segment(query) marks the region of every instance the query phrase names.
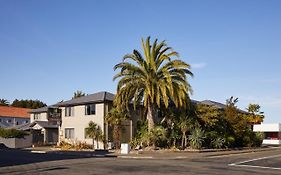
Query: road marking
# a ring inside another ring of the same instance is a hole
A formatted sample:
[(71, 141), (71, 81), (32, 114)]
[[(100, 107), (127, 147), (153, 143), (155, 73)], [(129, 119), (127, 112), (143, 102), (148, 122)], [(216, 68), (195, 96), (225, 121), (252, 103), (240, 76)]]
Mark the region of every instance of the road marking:
[(277, 155), (276, 155), (264, 157), (253, 159), (248, 160), (244, 161), (242, 161), (234, 163), (228, 164), (229, 166), (244, 167), (259, 168), (266, 169), (281, 170), (281, 168), (273, 167), (260, 166), (250, 165), (244, 165), (242, 164), (256, 161), (261, 160), (274, 158), (281, 157), (281, 154)]
[(243, 167), (257, 168), (266, 169), (279, 170), (281, 170), (281, 168), (271, 167), (260, 166), (248, 165), (228, 165), (230, 166)]
[(218, 155), (206, 157), (207, 158), (219, 158), (223, 157), (236, 156), (248, 154), (251, 154), (255, 152), (246, 152), (244, 153), (234, 153), (228, 154)]
[(35, 153), (44, 154), (47, 152), (45, 151), (31, 151), (31, 153)]
[(150, 156), (144, 156), (140, 157), (134, 156), (118, 156), (118, 158), (122, 158), (135, 159), (151, 159), (154, 157)]

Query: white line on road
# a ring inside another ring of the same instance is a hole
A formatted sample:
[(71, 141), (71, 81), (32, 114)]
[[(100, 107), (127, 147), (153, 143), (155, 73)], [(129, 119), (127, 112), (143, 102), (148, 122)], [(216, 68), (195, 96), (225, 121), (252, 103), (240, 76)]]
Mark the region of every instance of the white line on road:
[(31, 151), (31, 153), (36, 153), (45, 154), (47, 152), (45, 151)]
[(122, 158), (135, 159), (150, 159), (154, 158), (150, 156), (139, 156), (141, 157), (134, 156), (136, 157), (132, 156), (118, 156), (118, 158)]
[(244, 167), (259, 168), (266, 169), (281, 170), (281, 168), (273, 167), (260, 166), (250, 165), (242, 165), (242, 164), (250, 162), (252, 162), (260, 160), (269, 159), (274, 158), (281, 157), (281, 154), (277, 155), (276, 155), (264, 157), (253, 159), (248, 160), (234, 163), (230, 164), (228, 164), (229, 166)]

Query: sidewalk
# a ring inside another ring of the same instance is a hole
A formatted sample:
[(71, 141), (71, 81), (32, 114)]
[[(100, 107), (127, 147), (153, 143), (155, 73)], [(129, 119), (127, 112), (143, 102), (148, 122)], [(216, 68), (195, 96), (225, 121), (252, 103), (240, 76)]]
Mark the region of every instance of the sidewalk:
[(117, 157), (117, 158), (138, 159), (185, 159), (189, 159), (207, 157), (225, 156), (230, 155), (241, 154), (254, 152), (273, 151), (271, 150), (281, 149), (281, 147), (267, 147), (265, 148), (258, 148), (235, 150), (212, 151), (208, 150), (194, 151), (177, 151), (173, 152), (171, 151), (132, 151), (131, 153), (127, 154), (114, 153)]
[(105, 157), (135, 159), (188, 159), (204, 157), (210, 157), (223, 156), (255, 152), (269, 151), (277, 149), (281, 149), (281, 147), (275, 147), (257, 148), (230, 150), (221, 150), (217, 151), (213, 150), (181, 151), (158, 150), (156, 151), (137, 151), (133, 150), (128, 154), (120, 154), (120, 152), (117, 153), (113, 151), (103, 150), (78, 150), (80, 151), (74, 150), (61, 150), (57, 148), (49, 147), (36, 147), (34, 148), (28, 148), (24, 149), (35, 153), (40, 153), (57, 154), (72, 155), (76, 156), (97, 157)]

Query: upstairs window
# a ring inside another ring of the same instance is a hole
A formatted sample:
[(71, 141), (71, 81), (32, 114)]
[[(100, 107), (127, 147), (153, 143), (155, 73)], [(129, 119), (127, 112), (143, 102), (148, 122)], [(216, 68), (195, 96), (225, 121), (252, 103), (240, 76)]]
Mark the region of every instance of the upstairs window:
[(94, 104), (89, 104), (85, 106), (85, 115), (95, 115), (96, 111), (96, 105)]
[(65, 115), (66, 117), (71, 116), (75, 115), (74, 114), (74, 107), (65, 107)]
[(35, 115), (34, 113), (34, 120), (39, 120), (40, 118), (40, 113), (36, 113)]

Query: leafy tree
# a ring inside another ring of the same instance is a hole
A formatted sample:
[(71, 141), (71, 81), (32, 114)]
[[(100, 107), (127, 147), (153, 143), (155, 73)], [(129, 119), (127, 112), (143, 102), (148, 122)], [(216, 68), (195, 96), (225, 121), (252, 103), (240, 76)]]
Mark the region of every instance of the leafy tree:
[[(123, 62), (120, 63), (114, 66), (114, 70), (121, 69), (114, 77), (114, 80), (120, 78), (117, 88), (117, 95), (116, 93), (117, 104), (125, 104), (128, 108), (128, 104), (133, 101), (134, 107), (142, 101), (147, 110), (148, 130), (152, 130), (154, 127), (155, 119), (157, 115), (157, 107), (160, 107), (162, 101), (167, 109), (169, 105), (170, 100), (174, 103), (176, 107), (185, 106), (188, 98), (191, 91), (191, 87), (187, 81), (187, 75), (194, 76), (190, 70), (190, 65), (180, 60), (172, 60), (171, 57), (178, 57), (178, 53), (174, 51), (163, 41), (159, 43), (157, 38), (151, 46), (149, 37), (148, 36), (145, 42), (142, 38), (142, 45), (144, 56), (138, 51), (134, 50), (132, 54), (128, 54), (124, 56)], [(130, 60), (130, 62), (125, 60)]]
[(46, 104), (38, 100), (20, 100), (16, 99), (12, 102), (11, 106), (16, 107), (28, 108), (35, 109), (47, 106)]
[(94, 142), (96, 139), (97, 143), (97, 148), (99, 148), (99, 147), (98, 143), (100, 139), (103, 139), (103, 136), (101, 128), (97, 124), (92, 121), (90, 121), (87, 128), (85, 129), (86, 135), (87, 136), (93, 139), (93, 149), (95, 149)]
[(117, 108), (112, 108), (108, 113), (105, 118), (105, 119), (111, 127), (112, 125), (113, 127), (113, 134), (114, 144), (118, 150), (119, 146), (120, 148), (120, 134), (122, 121), (126, 121), (124, 120), (128, 119), (128, 116), (125, 111), (120, 112)]
[(260, 105), (256, 104), (249, 104), (247, 110), (249, 113), (250, 114), (246, 117), (248, 117), (248, 122), (251, 124), (261, 124), (259, 123), (263, 122), (264, 118), (264, 112), (261, 112), (260, 109), (261, 108)]
[(0, 106), (9, 106), (9, 101), (5, 99), (0, 99)]
[(74, 92), (74, 94), (72, 98), (73, 99), (85, 96), (86, 94), (81, 91), (77, 90), (78, 91)]
[(207, 127), (212, 127), (216, 125), (219, 120), (220, 117), (222, 112), (218, 109), (212, 106), (203, 104), (197, 104), (196, 107), (196, 114), (198, 118), (202, 124), (203, 125)]

